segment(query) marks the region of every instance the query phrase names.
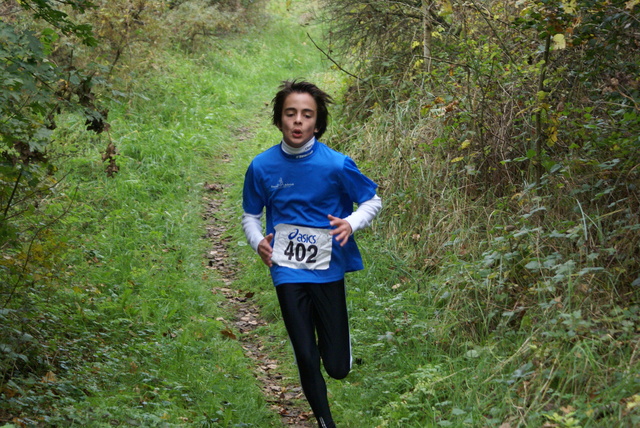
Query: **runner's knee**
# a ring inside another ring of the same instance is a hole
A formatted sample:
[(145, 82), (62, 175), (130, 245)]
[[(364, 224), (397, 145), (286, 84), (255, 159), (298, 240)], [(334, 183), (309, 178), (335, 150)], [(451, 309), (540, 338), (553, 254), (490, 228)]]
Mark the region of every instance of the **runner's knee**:
[(345, 362), (329, 363), (325, 362), (324, 366), (327, 373), (330, 377), (338, 380), (343, 379), (349, 374), (351, 366), (349, 361), (343, 361)]

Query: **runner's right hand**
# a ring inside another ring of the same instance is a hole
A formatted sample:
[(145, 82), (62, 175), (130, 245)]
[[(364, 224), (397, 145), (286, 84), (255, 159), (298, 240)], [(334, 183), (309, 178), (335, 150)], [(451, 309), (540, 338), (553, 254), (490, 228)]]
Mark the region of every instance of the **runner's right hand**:
[(273, 250), (271, 244), (274, 236), (272, 232), (264, 238), (258, 245), (258, 252), (264, 264), (269, 267), (272, 267), (273, 264), (271, 260)]

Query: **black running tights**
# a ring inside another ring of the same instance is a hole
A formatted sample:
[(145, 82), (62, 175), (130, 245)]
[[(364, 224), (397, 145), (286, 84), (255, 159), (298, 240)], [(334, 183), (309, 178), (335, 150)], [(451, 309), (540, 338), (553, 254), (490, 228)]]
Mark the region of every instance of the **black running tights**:
[(292, 283), (275, 286), (285, 325), (293, 347), (299, 371), (302, 388), (317, 420), (332, 421), (327, 396), (327, 388), (321, 372), (320, 362), (321, 360), (328, 375), (336, 379), (341, 379), (347, 376), (351, 367), (351, 351), (344, 279), (329, 283)]

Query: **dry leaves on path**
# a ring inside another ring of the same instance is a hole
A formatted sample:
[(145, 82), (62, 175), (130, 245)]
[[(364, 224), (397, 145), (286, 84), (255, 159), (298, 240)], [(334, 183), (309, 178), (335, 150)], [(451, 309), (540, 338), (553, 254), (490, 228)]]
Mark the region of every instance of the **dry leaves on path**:
[(314, 427), (313, 416), (307, 408), (301, 408), (299, 404), (303, 396), (300, 385), (288, 385), (279, 369), (279, 362), (271, 357), (265, 350), (265, 341), (276, 341), (282, 338), (262, 337), (253, 331), (258, 327), (267, 324), (261, 317), (259, 308), (252, 300), (254, 293), (242, 290), (236, 279), (236, 265), (228, 253), (227, 248), (231, 240), (227, 233), (227, 225), (220, 212), (224, 197), (224, 185), (216, 183), (206, 183), (205, 188), (208, 192), (205, 199), (206, 207), (204, 215), (206, 222), (206, 237), (212, 244), (206, 255), (208, 269), (215, 270), (224, 286), (214, 287), (211, 292), (225, 296), (227, 312), (233, 314), (232, 320), (219, 319), (227, 326), (220, 333), (231, 340), (239, 340), (247, 358), (253, 362), (254, 374), (258, 380), (266, 400), (274, 411), (280, 415), (283, 425), (296, 428)]

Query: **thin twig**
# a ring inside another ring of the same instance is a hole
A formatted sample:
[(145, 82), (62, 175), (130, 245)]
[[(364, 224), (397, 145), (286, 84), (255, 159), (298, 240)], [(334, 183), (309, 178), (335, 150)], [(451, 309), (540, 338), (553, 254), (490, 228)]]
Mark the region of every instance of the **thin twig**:
[[(494, 34), (498, 43), (502, 47), (504, 54), (508, 57), (510, 64), (517, 65), (513, 59), (502, 39), (490, 21), (491, 15), (484, 11), (478, 6), (474, 0), (472, 0), (471, 3), (472, 5), (485, 21), (491, 30)], [(518, 70), (517, 66), (515, 69)]]
[(41, 232), (57, 222), (65, 216), (67, 215), (74, 203), (74, 199), (76, 196), (78, 188), (76, 188), (69, 204), (65, 209), (62, 214), (43, 225), (35, 232), (29, 243), (22, 269), (11, 290), (7, 299), (2, 306), (2, 309), (5, 309), (11, 301), (17, 290), (21, 280), (22, 280), (26, 271), (31, 258), (31, 252), (35, 241)]
[(440, 58), (435, 57), (431, 56), (422, 56), (422, 58), (431, 61), (443, 63), (455, 66), (461, 67), (468, 70), (469, 69), (474, 69), (470, 66), (471, 65), (454, 62)]
[(344, 69), (341, 65), (336, 62), (332, 57), (316, 44), (316, 43), (311, 36), (307, 33), (308, 38), (309, 38), (316, 48), (323, 54), (340, 70), (350, 76), (353, 77), (358, 80), (362, 80), (361, 78)]
[(21, 168), (18, 176), (16, 179), (13, 189), (3, 214), (3, 221), (6, 221), (8, 213), (9, 210), (11, 206), (17, 190), (21, 178), (23, 174), (23, 168)]

